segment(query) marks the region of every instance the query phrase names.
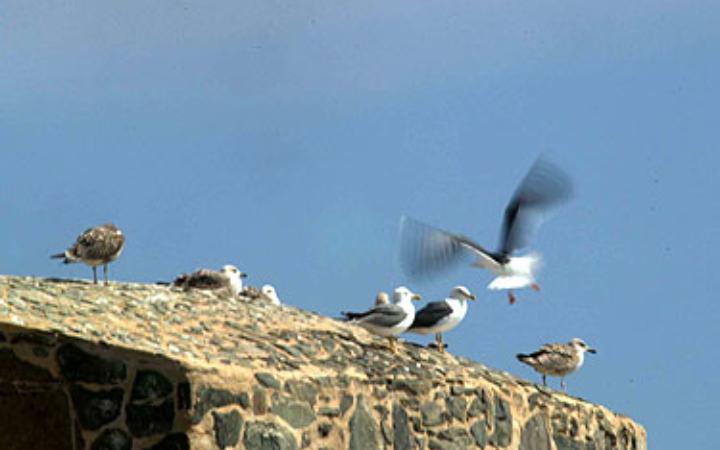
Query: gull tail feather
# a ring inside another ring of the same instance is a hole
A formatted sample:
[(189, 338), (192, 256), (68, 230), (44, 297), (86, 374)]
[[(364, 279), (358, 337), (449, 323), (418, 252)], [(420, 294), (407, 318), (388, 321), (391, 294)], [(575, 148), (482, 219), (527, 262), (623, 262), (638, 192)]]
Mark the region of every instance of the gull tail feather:
[(63, 262), (65, 264), (69, 264), (74, 262), (74, 261), (68, 258), (66, 253), (58, 253), (60, 254), (55, 254), (50, 256), (51, 259), (63, 259), (62, 263)]
[(532, 280), (527, 277), (514, 275), (512, 276), (501, 276), (494, 279), (487, 287), (492, 290), (515, 289), (526, 287), (532, 284)]

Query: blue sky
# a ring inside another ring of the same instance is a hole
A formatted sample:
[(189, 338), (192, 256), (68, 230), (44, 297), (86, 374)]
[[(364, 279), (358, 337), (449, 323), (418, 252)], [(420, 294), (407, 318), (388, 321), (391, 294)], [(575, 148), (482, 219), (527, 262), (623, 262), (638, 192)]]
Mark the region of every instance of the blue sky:
[[(195, 268), (234, 263), (250, 274), (250, 284), (273, 283), (285, 302), (330, 315), (367, 306), (378, 292), (404, 283), (431, 299), (442, 296), (461, 282), (480, 295), (462, 326), (445, 336), (451, 351), (533, 380), (538, 377), (512, 357), (546, 342), (580, 336), (599, 350), (569, 382), (570, 392), (629, 415), (647, 427), (652, 449), (714, 448), (720, 395), (716, 386), (720, 282), (713, 262), (720, 247), (717, 106), (720, 102), (720, 4), (708, 1), (566, 2), (553, 1), (369, 2), (310, 1), (303, 4), (262, 1), (3, 2), (0, 24), (0, 237), (0, 273), (88, 278), (88, 267), (59, 265), (47, 256), (64, 248), (86, 227), (113, 220), (127, 235), (126, 253), (109, 269), (112, 279), (155, 282)], [(467, 267), (423, 284), (405, 278), (397, 265), (398, 223), (403, 213), (494, 246), (503, 208), (518, 181), (541, 151), (571, 174), (576, 184), (576, 197), (547, 221), (534, 242), (546, 259), (541, 292), (520, 291), (518, 304), (509, 307), (503, 295), (484, 290), (490, 276)]]

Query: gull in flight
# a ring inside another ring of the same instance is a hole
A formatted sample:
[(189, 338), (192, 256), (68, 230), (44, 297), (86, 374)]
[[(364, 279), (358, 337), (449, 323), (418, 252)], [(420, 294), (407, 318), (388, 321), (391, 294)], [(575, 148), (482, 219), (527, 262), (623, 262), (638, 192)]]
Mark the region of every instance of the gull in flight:
[(403, 286), (395, 289), (393, 296), (392, 302), (387, 304), (380, 304), (367, 311), (361, 313), (345, 312), (342, 313), (350, 323), (356, 324), (375, 334), (388, 338), (390, 349), (396, 353), (396, 342), (397, 336), (406, 331), (413, 321), (415, 317), (415, 308), (411, 301), (421, 300), (421, 296)]
[(467, 312), (467, 300), (474, 300), (477, 298), (464, 286), (456, 286), (451, 292), (448, 298), (441, 301), (431, 302), (427, 304), (415, 314), (415, 319), (407, 331), (424, 335), (431, 334), (435, 334), (437, 347), (440, 353), (444, 353), (445, 346), (442, 337), (442, 333), (446, 332), (456, 327), (464, 318)]
[(93, 282), (97, 285), (97, 266), (103, 265), (105, 285), (108, 285), (108, 264), (119, 257), (124, 247), (125, 239), (121, 230), (117, 228), (114, 224), (109, 223), (102, 225), (87, 229), (78, 237), (73, 245), (62, 253), (51, 255), (51, 258), (62, 259), (64, 264), (81, 262), (92, 267), (93, 273)]
[(467, 256), (476, 258), (472, 265), (491, 271), (495, 276), (487, 288), (508, 290), (508, 297), (510, 304), (515, 303), (514, 289), (529, 287), (539, 292), (540, 287), (536, 280), (536, 274), (541, 265), (542, 259), (538, 253), (533, 252), (522, 255), (515, 254), (528, 246), (531, 234), (540, 224), (543, 214), (548, 208), (569, 199), (572, 189), (572, 184), (568, 176), (560, 169), (543, 159), (538, 159), (521, 182), (505, 209), (499, 248), (495, 251), (488, 250), (471, 239), (463, 235), (451, 233), (404, 216), (401, 221), (401, 248), (400, 255), (403, 268), (408, 275), (415, 277), (437, 274)]
[(584, 361), (584, 352), (596, 354), (596, 350), (588, 346), (582, 339), (575, 338), (566, 344), (547, 344), (542, 346), (540, 350), (530, 354), (516, 354), (518, 360), (530, 366), (536, 371), (542, 374), (543, 385), (547, 386), (546, 376), (548, 375), (561, 377), (560, 385), (563, 391), (566, 391), (565, 376), (581, 367)]
[(172, 286), (181, 288), (185, 290), (195, 289), (214, 290), (225, 289), (236, 297), (243, 289), (242, 279), (247, 277), (246, 273), (241, 272), (238, 268), (232, 265), (224, 265), (220, 271), (216, 271), (208, 269), (200, 269), (188, 274), (182, 274), (173, 281)]

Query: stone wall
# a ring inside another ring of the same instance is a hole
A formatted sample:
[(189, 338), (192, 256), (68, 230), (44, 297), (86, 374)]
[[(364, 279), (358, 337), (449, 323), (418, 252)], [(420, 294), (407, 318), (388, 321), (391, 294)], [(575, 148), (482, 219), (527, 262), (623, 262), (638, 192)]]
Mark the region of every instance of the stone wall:
[(46, 449), (79, 450), (153, 450), (215, 449), (278, 450), (298, 449), (403, 450), (505, 449), (510, 450), (646, 450), (646, 430), (631, 420), (587, 401), (559, 393), (471, 361), (404, 343), (399, 354), (390, 353), (383, 341), (354, 326), (286, 306), (278, 307), (244, 298), (231, 298), (205, 293), (188, 293), (165, 287), (136, 284), (114, 284), (109, 287), (25, 277), (0, 277), (0, 448), (4, 450)]

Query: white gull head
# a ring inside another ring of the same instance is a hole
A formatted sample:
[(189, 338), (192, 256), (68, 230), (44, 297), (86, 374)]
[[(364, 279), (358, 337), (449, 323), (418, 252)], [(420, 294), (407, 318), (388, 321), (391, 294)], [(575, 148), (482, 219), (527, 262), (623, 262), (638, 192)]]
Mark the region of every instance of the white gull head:
[(243, 289), (243, 284), (242, 279), (247, 277), (247, 275), (239, 270), (238, 268), (232, 265), (226, 265), (219, 271), (228, 278), (230, 288), (234, 295), (239, 294)]
[(264, 284), (261, 289), (261, 294), (266, 298), (274, 305), (280, 305), (281, 302), (278, 296), (274, 287), (269, 284)]

